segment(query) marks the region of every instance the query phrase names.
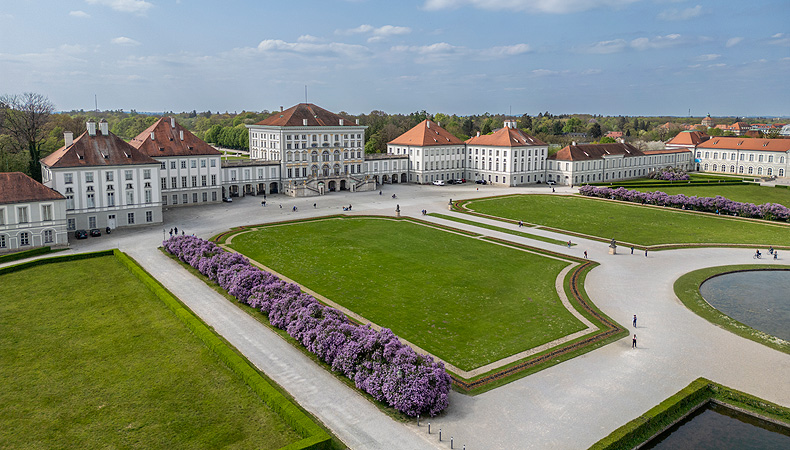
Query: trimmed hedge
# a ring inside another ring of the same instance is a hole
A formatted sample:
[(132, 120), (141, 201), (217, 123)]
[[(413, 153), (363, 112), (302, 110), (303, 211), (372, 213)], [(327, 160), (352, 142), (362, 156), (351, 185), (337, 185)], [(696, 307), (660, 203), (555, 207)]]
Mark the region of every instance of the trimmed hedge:
[(30, 257), (46, 254), (52, 252), (51, 247), (45, 246), (46, 247), (41, 247), (23, 251), (7, 254), (0, 256), (0, 264), (9, 262)]
[(331, 436), (295, 405), (267, 382), (251, 365), (228, 346), (205, 324), (187, 308), (180, 301), (130, 257), (116, 249), (112, 251), (116, 258), (123, 264), (144, 284), (173, 311), (176, 316), (210, 349), (232, 370), (241, 377), (264, 402), (282, 417), (284, 421), (305, 438), (281, 448), (280, 450), (315, 449), (330, 449)]
[(0, 275), (11, 273), (37, 266), (57, 262), (64, 262), (84, 259), (88, 259), (96, 257), (113, 255), (113, 250), (105, 250), (96, 252), (71, 254), (49, 258), (35, 260), (0, 268)]
[(716, 400), (769, 418), (790, 425), (790, 408), (786, 408), (713, 382), (704, 378), (698, 378), (686, 387), (637, 418), (622, 426), (590, 447), (590, 450), (618, 450), (632, 449), (646, 442), (674, 424), (686, 415), (711, 400)]

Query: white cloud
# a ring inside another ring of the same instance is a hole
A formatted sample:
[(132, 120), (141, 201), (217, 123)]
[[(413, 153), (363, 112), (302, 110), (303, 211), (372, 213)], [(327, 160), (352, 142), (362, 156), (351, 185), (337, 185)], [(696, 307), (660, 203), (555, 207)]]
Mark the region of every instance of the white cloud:
[(364, 24), (355, 28), (343, 30), (336, 30), (336, 34), (347, 35), (368, 33), (375, 29), (372, 25)]
[(625, 40), (621, 39), (616, 39), (614, 40), (601, 41), (591, 45), (586, 48), (586, 52), (590, 53), (599, 54), (608, 54), (620, 52), (626, 49), (628, 44)]
[(728, 49), (738, 44), (743, 41), (743, 37), (734, 37), (727, 40), (725, 45)]
[(533, 74), (537, 76), (547, 76), (556, 75), (560, 73), (560, 72), (552, 70), (544, 69), (535, 69), (537, 70), (532, 70), (532, 74)]
[(602, 70), (600, 69), (588, 69), (581, 72), (582, 75), (596, 75), (602, 73)]
[(768, 42), (773, 45), (786, 46), (790, 46), (790, 35), (783, 33), (777, 33), (771, 36), (772, 40)]
[(70, 54), (83, 53), (87, 50), (84, 46), (77, 44), (63, 44), (58, 47), (59, 51)]
[(688, 20), (699, 16), (703, 14), (703, 10), (701, 5), (696, 5), (695, 7), (683, 9), (683, 10), (672, 9), (661, 12), (657, 17), (662, 20), (673, 21), (679, 21)]
[(128, 13), (141, 14), (146, 13), (154, 4), (144, 0), (85, 0), (88, 4), (97, 5), (102, 5), (107, 6), (116, 11)]
[(712, 61), (717, 59), (721, 57), (721, 55), (719, 54), (704, 54), (697, 57), (696, 60), (699, 61), (705, 62), (706, 61)]
[(372, 35), (366, 40), (369, 42), (375, 42), (382, 41), (391, 36), (398, 35), (409, 34), (412, 30), (408, 27), (389, 25), (385, 25), (378, 28), (368, 24), (364, 24), (352, 29), (336, 30), (335, 33), (341, 35), (367, 34)]
[(441, 42), (428, 45), (420, 46), (395, 46), (390, 49), (397, 52), (410, 52), (425, 55), (442, 55), (457, 54), (465, 49), (462, 47), (453, 46), (445, 42)]
[(319, 39), (317, 37), (310, 35), (302, 35), (297, 38), (297, 42), (317, 42)]
[(136, 46), (141, 44), (137, 41), (133, 39), (127, 37), (121, 36), (122, 37), (118, 37), (111, 39), (111, 43), (116, 45), (131, 46)]
[(75, 10), (77, 11), (71, 11), (69, 12), (69, 16), (77, 18), (88, 18), (91, 16), (85, 12), (80, 10)]
[(581, 12), (597, 8), (619, 8), (634, 3), (640, 0), (426, 0), (423, 8), (429, 10), (437, 10), (454, 9), (469, 6), (480, 9), (499, 11), (504, 10), (511, 11), (561, 14)]
[(653, 38), (646, 38), (644, 37), (635, 39), (631, 41), (630, 46), (635, 49), (641, 51), (651, 49), (656, 49), (665, 48), (683, 43), (682, 42), (680, 34), (670, 34), (665, 36), (657, 36)]
[(522, 43), (506, 46), (498, 46), (490, 48), (487, 53), (493, 56), (512, 56), (522, 54), (531, 51), (530, 45)]
[(268, 39), (260, 42), (256, 48), (257, 52), (264, 53), (279, 53), (310, 54), (324, 56), (357, 56), (368, 53), (367, 47), (357, 45), (334, 42), (327, 43), (301, 42), (292, 43), (277, 39)]

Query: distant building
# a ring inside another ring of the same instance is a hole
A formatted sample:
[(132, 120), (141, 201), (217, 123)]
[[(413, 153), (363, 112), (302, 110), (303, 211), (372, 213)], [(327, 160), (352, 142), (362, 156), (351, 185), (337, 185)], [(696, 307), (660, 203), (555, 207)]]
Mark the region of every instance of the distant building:
[(544, 180), (545, 162), (548, 152), (548, 144), (517, 129), (515, 120), (506, 120), (503, 128), (498, 129), (489, 135), (478, 135), (467, 140), (466, 144), (467, 162), (466, 178), (477, 180), (483, 179), (490, 183), (514, 186), (539, 182)]
[(421, 184), (426, 184), (438, 180), (445, 180), (466, 178), (465, 168), (466, 150), (466, 144), (435, 122), (426, 119), (391, 141), (387, 145), (387, 153), (396, 156), (400, 155), (408, 157), (409, 181)]
[(644, 177), (657, 170), (668, 166), (688, 170), (692, 169), (691, 152), (685, 149), (679, 148), (650, 151), (642, 151), (631, 145), (621, 141), (617, 143), (599, 144), (573, 144), (565, 147), (555, 154), (547, 157), (546, 181), (566, 185), (576, 185), (588, 183), (612, 182), (626, 179)]
[(711, 117), (708, 113), (706, 117), (702, 119), (701, 124), (702, 125), (707, 128), (710, 128), (714, 127), (715, 123)]
[(698, 145), (711, 138), (706, 133), (699, 131), (682, 131), (665, 143), (665, 147), (669, 149), (684, 149), (693, 152)]
[(222, 180), (221, 175), (221, 153), (184, 128), (171, 117), (163, 117), (157, 121), (130, 141), (131, 146), (160, 163), (159, 174), (156, 181), (160, 184), (162, 206), (192, 205), (202, 203), (215, 203), (221, 201)]
[(65, 197), (53, 189), (49, 188), (20, 172), (0, 173), (0, 253), (19, 251), (42, 246), (62, 246), (68, 244), (66, 213), (66, 201)]
[(615, 139), (619, 139), (623, 138), (623, 132), (619, 131), (608, 131), (605, 136), (611, 138)]
[(111, 228), (162, 223), (161, 193), (159, 175), (160, 163), (108, 131), (108, 123), (102, 119), (97, 130), (96, 124), (93, 120), (87, 122), (87, 131), (74, 140), (71, 132), (64, 133), (65, 145), (41, 160), (42, 174), (44, 185), (61, 193), (66, 199), (67, 230), (101, 228)]
[(695, 152), (696, 170), (705, 172), (726, 173), (771, 177), (787, 177), (790, 154), (790, 140), (734, 137), (713, 137), (696, 146)]

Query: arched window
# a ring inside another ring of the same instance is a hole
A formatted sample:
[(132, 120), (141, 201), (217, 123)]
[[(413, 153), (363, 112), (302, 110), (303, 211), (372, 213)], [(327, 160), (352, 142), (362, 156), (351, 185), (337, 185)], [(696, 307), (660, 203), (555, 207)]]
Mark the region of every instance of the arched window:
[(53, 230), (44, 230), (42, 234), (44, 244), (45, 243), (53, 243), (54, 241), (54, 235)]
[(324, 177), (325, 177), (329, 176), (330, 170), (330, 169), (329, 165), (324, 165), (322, 168), (322, 172)]
[(757, 172), (758, 175), (762, 175), (763, 173), (763, 169), (762, 167), (758, 167)]
[(312, 165), (311, 168), (311, 176), (313, 177), (317, 177), (318, 175), (318, 166), (316, 165)]
[(318, 162), (318, 153), (315, 151), (314, 150), (311, 154), (311, 161), (314, 162)]
[(784, 177), (784, 169), (782, 168), (781, 167), (778, 171), (778, 176), (782, 177), (783, 175)]
[(333, 156), (333, 160), (335, 161), (339, 161), (340, 159), (340, 154), (339, 150), (335, 150)]
[(753, 167), (751, 166), (749, 166), (747, 172), (749, 174), (753, 174)]
[(328, 151), (323, 151), (322, 154), (322, 161), (330, 161), (330, 155)]
[(740, 174), (744, 173), (744, 166), (739, 166), (738, 173), (742, 173)]
[(339, 164), (335, 164), (333, 167), (333, 172), (335, 176), (340, 175), (340, 166)]
[(287, 152), (287, 161), (292, 161), (292, 152)]
[(21, 246), (25, 246), (30, 245), (30, 234), (27, 232), (21, 232), (19, 235), (20, 240), (20, 244)]
[(731, 173), (735, 173), (735, 169), (736, 170), (734, 165), (731, 165), (730, 167), (730, 171)]
[(712, 169), (712, 171), (715, 171), (713, 172), (717, 171), (717, 164), (713, 164)]
[(709, 167), (707, 163), (705, 163), (703, 167), (704, 172), (705, 171), (708, 171), (708, 167)]
[(768, 176), (772, 176), (773, 170), (772, 172), (772, 168), (768, 168), (767, 170), (767, 174)]

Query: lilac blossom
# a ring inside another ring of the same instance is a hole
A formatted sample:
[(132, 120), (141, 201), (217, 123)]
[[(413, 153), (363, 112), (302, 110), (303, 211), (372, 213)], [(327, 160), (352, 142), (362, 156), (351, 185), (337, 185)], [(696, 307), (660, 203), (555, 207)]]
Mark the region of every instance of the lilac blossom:
[(355, 325), (339, 310), (323, 305), (310, 295), (302, 292), (298, 285), (286, 282), (273, 275), (254, 266), (242, 255), (225, 251), (213, 243), (193, 236), (174, 236), (162, 243), (165, 250), (196, 269), (216, 283), (239, 301), (261, 311), (273, 326), (282, 329), (329, 365), (331, 369), (353, 380), (356, 386), (370, 395), (409, 416), (436, 415), (447, 407), (451, 381), (442, 362), (435, 362), (432, 357), (419, 354), (403, 343), (388, 329), (374, 330), (368, 325)]

